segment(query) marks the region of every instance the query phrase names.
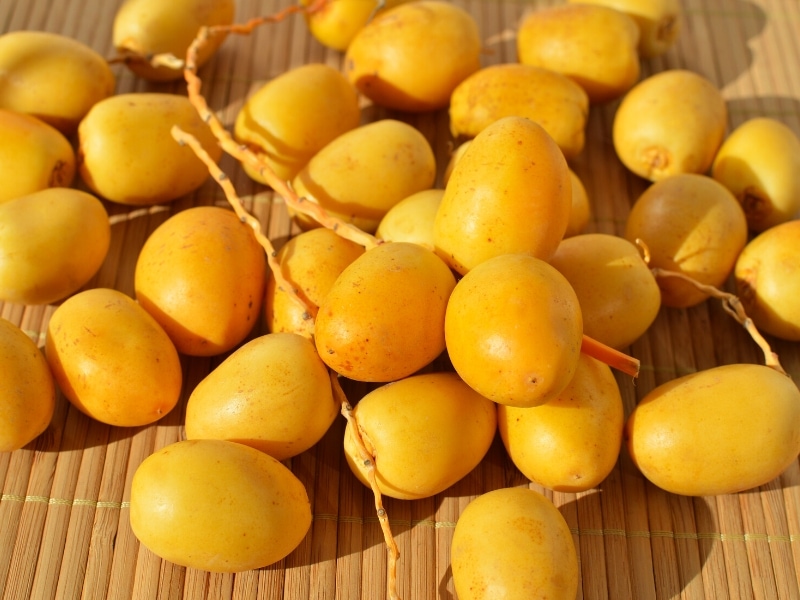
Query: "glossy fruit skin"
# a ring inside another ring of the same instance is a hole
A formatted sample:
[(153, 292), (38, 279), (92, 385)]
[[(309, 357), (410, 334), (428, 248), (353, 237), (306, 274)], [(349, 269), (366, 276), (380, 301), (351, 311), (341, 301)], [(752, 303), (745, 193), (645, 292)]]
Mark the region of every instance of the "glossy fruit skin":
[(156, 422), (172, 410), (180, 398), (183, 377), (179, 355), (171, 341), (159, 324), (129, 296), (114, 289), (93, 288), (70, 297), (55, 310), (47, 326), (46, 357), (58, 387), (74, 406), (92, 418), (112, 426), (135, 427)]
[[(292, 181), (293, 188), (299, 196), (321, 205), (329, 214), (351, 223), (370, 233), (374, 232), (386, 212), (398, 202), (413, 193), (431, 188), (436, 178), (436, 160), (430, 143), (418, 129), (402, 121), (394, 119), (381, 119), (358, 127), (339, 136), (316, 153)], [(289, 212), (303, 229), (319, 226), (316, 221), (289, 208)]]
[[(160, 54), (171, 54), (181, 60), (185, 60), (188, 48), (197, 35), (200, 28), (205, 26), (230, 25), (235, 17), (236, 4), (234, 0), (174, 0), (168, 3), (157, 0), (126, 0), (118, 9), (113, 21), (112, 42), (119, 53), (128, 58), (125, 65), (138, 76), (156, 82), (177, 80), (183, 77), (183, 70), (164, 66), (153, 67), (145, 58)], [(198, 67), (206, 63), (224, 42), (226, 35), (209, 36), (207, 42), (199, 49), (196, 63)]]
[(575, 373), (582, 343), (583, 325), (578, 298), (567, 280), (553, 267), (541, 259), (521, 254), (508, 254), (489, 259), (473, 269), (458, 282), (450, 297), (445, 318), (445, 336), (449, 357), (456, 371), (475, 391), (500, 404), (521, 407), (538, 406), (556, 397), (567, 385)]
[(333, 397), (328, 370), (320, 359), (312, 342), (306, 338), (292, 333), (275, 333), (257, 337), (241, 346), (210, 372), (193, 390), (186, 405), (185, 428), (187, 439), (225, 439), (245, 444), (281, 460), (293, 457), (309, 449), (321, 439), (339, 413), (339, 404)]
[(301, 303), (293, 301), (288, 294), (279, 289), (271, 269), (267, 276), (264, 309), (266, 324), (270, 332), (291, 332), (309, 335), (313, 328), (308, 326), (308, 321), (316, 317), (320, 304), (342, 271), (364, 252), (364, 247), (342, 237), (328, 228), (315, 228), (300, 233), (291, 238), (278, 252), (277, 256), (283, 276), (294, 286)]
[(772, 227), (761, 233), (748, 242), (738, 257), (734, 269), (734, 275), (737, 293), (746, 312), (760, 332), (791, 341), (800, 341), (800, 305), (797, 300), (800, 293), (800, 252), (797, 247), (800, 242), (800, 220), (793, 220)]
[[(234, 126), (234, 133), (236, 140), (249, 146), (275, 173), (282, 181), (289, 181), (302, 169), (315, 154), (335, 138), (359, 125), (361, 116), (357, 92), (338, 69), (323, 63), (313, 63), (294, 68), (270, 80), (251, 95), (237, 115)], [(268, 183), (266, 179), (245, 163), (244, 168), (250, 177), (261, 183)]]
[(583, 317), (584, 333), (596, 340), (617, 349), (624, 349), (642, 336), (657, 318), (661, 305), (661, 292), (656, 279), (634, 243), (619, 236), (601, 233), (586, 233), (563, 240), (549, 263), (567, 278), (578, 296)]
[(625, 417), (619, 387), (609, 366), (582, 353), (575, 374), (565, 389), (555, 398), (542, 405), (529, 408), (518, 408), (502, 405), (498, 405), (498, 429), (505, 448), (517, 468), (529, 479), (551, 490), (573, 493), (589, 490), (597, 486), (609, 475), (616, 464), (622, 444), (622, 435)]
[(565, 232), (564, 237), (570, 237), (581, 234), (585, 232), (592, 218), (592, 205), (586, 188), (581, 179), (573, 169), (569, 170), (570, 175), (572, 195), (572, 200), (569, 221)]
[(348, 266), (338, 278), (320, 306), (315, 326), (315, 343), (321, 358), (331, 369), (348, 378), (368, 382), (389, 382), (411, 375), (436, 359), (445, 350), (444, 327), (445, 311), (449, 297), (455, 285), (455, 277), (443, 262), (432, 252), (416, 244), (407, 242), (389, 242), (370, 249)]
[(311, 512), (308, 496), (303, 483), (286, 467), (271, 456), (242, 444), (221, 440), (184, 440), (167, 445), (150, 455), (137, 467), (132, 480), (130, 503), (130, 522), (133, 532), (143, 545), (160, 557), (176, 565), (214, 572), (233, 573), (251, 570), (274, 564), (291, 553), (302, 541), (310, 528)]
[(111, 229), (107, 212), (101, 201), (91, 194), (73, 188), (48, 188), (0, 204), (0, 300), (22, 304), (41, 305), (57, 302), (78, 291), (94, 277), (103, 265), (110, 245)]
[(242, 342), (253, 329), (261, 312), (266, 280), (266, 260), (263, 248), (257, 242), (250, 226), (242, 222), (233, 211), (218, 206), (198, 206), (175, 213), (150, 234), (140, 251), (135, 267), (134, 284), (136, 299), (162, 326), (180, 352), (190, 356), (215, 356), (230, 350)]
[(81, 122), (78, 129), (79, 173), (84, 183), (96, 194), (110, 201), (127, 205), (150, 205), (169, 202), (196, 190), (209, 178), (208, 169), (190, 147), (180, 145), (172, 136), (172, 128), (176, 125), (199, 140), (214, 161), (219, 160), (222, 151), (210, 129), (186, 97), (178, 94), (141, 92), (137, 93), (117, 94), (94, 105)]
[(699, 496), (735, 493), (765, 484), (781, 474), (800, 454), (800, 391), (789, 377), (767, 366), (754, 364), (730, 364), (716, 367), (672, 380), (655, 388), (642, 399), (628, 419), (625, 430), (626, 445), (633, 461), (647, 479), (664, 490), (680, 495)]
[(116, 79), (113, 72), (104, 57), (88, 46), (67, 36), (48, 32), (20, 30), (3, 34), (0, 38), (0, 108), (33, 115), (69, 136), (75, 132), (79, 123), (94, 104), (112, 95), (115, 89)]
[(542, 126), (527, 118), (510, 116), (497, 120), (473, 139), (453, 167), (434, 224), (434, 239), (437, 254), (455, 271), (462, 274), (489, 258), (504, 254), (522, 253), (548, 260), (565, 234), (573, 200), (568, 166), (561, 150)]
[(681, 69), (670, 69), (650, 76), (636, 84), (621, 101), (614, 116), (612, 132), (613, 144), (618, 157), (629, 170), (646, 180), (657, 181), (671, 175), (684, 173), (705, 174), (711, 166), (715, 155), (723, 140), (727, 125), (727, 107), (724, 97), (711, 81), (692, 71)]
[(573, 600), (578, 593), (579, 569), (577, 554), (571, 533), (566, 521), (555, 505), (542, 494), (530, 488), (517, 487), (496, 489), (482, 494), (469, 503), (457, 521), (451, 545), (451, 559), (455, 589), (460, 600), (492, 600), (500, 598), (508, 600)]
[(682, 29), (681, 20), (683, 12), (680, 0), (569, 0), (570, 3), (586, 3), (603, 5), (623, 12), (631, 17), (636, 23), (640, 32), (638, 47), (639, 55), (647, 59), (663, 55), (673, 47), (679, 36)]
[(592, 104), (601, 104), (622, 97), (640, 78), (640, 64), (637, 49), (639, 38), (639, 30), (633, 19), (626, 14), (604, 6), (589, 4), (562, 4), (527, 12), (521, 20), (517, 34), (517, 51), (520, 63), (549, 69), (569, 77), (583, 88)]
[(514, 63), (506, 63), (485, 67), (469, 76), (456, 87), (451, 97), (449, 111), (451, 133), (456, 137), (463, 136), (471, 139), (494, 121), (507, 116), (524, 116), (540, 124), (556, 142), (568, 160), (576, 158), (582, 151), (585, 141), (585, 130), (589, 109), (589, 99), (583, 88), (564, 74), (537, 66)]
[(800, 217), (800, 139), (791, 128), (776, 119), (765, 117), (748, 119), (736, 128), (722, 143), (712, 165), (711, 176), (731, 190), (744, 208), (749, 228), (755, 232), (761, 232), (775, 225)]
[[(747, 241), (747, 224), (743, 210), (729, 190), (708, 176), (695, 174), (678, 174), (656, 182), (646, 189), (635, 202), (626, 221), (624, 236), (631, 243), (641, 240), (648, 249), (650, 267), (681, 273), (702, 284), (720, 287), (733, 270), (737, 258)], [(696, 305), (708, 298), (708, 294), (688, 282), (668, 277), (657, 277), (662, 294), (661, 299), (663, 306), (684, 308)]]
[(419, 0), (405, 3), (380, 13), (356, 34), (345, 53), (344, 72), (353, 85), (376, 105), (406, 112), (428, 112), (446, 107), (456, 86), (481, 66), (481, 41), (477, 24), (470, 13), (455, 4), (438, 0)]
[(405, 198), (391, 208), (387, 212), (381, 220), (375, 232), (376, 237), (384, 241), (402, 241), (416, 243), (433, 251), (435, 248), (433, 234), (433, 223), (444, 193), (444, 189), (430, 189), (417, 192)]
[[(305, 20), (310, 32), (314, 38), (326, 47), (342, 52), (346, 51), (352, 40), (361, 29), (377, 14), (410, 0), (386, 0), (381, 5), (374, 0), (335, 0), (324, 4), (312, 12), (307, 11), (303, 13)], [(301, 4), (308, 6), (314, 4), (314, 0), (301, 0)]]
[[(486, 455), (495, 436), (497, 421), (496, 404), (474, 392), (453, 372), (436, 372), (412, 376), (378, 387), (358, 401), (352, 413), (358, 424), (360, 434), (369, 453), (374, 455), (377, 483), (382, 494), (395, 498), (410, 500), (430, 497), (444, 491), (472, 471)], [(344, 446), (346, 459), (351, 470), (362, 483), (369, 486), (363, 457), (354, 439), (352, 425), (348, 423), (345, 433)]]
[(3, 182), (3, 186), (0, 190), (0, 203), (21, 196), (52, 187), (69, 187), (73, 182), (76, 172), (76, 155), (69, 140), (59, 131), (36, 117), (22, 113), (0, 109), (0, 178)]
[(11, 452), (22, 448), (42, 434), (50, 424), (55, 409), (56, 389), (52, 374), (43, 354), (31, 338), (17, 326), (5, 319), (0, 319), (0, 452)]

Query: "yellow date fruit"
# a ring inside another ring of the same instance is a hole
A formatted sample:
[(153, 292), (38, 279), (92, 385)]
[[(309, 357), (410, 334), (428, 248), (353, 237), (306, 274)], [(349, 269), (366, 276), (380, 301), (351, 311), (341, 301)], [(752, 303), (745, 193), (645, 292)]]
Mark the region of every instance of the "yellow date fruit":
[(106, 288), (95, 288), (75, 294), (57, 307), (48, 324), (45, 352), (56, 383), (69, 401), (82, 412), (105, 424), (126, 427), (143, 426), (159, 420), (174, 408), (180, 397), (183, 379), (179, 355), (171, 341), (159, 324), (134, 300), (120, 291)]
[[(335, 138), (360, 125), (360, 110), (357, 92), (340, 71), (327, 64), (313, 63), (292, 69), (270, 80), (249, 97), (237, 115), (234, 127), (234, 135), (237, 141), (246, 145), (284, 181), (290, 181), (314, 155)], [(244, 164), (244, 169), (250, 177), (261, 183), (270, 183), (249, 164)]]
[(734, 271), (737, 292), (746, 313), (760, 331), (785, 340), (800, 341), (800, 290), (800, 220), (792, 220), (769, 228), (748, 242), (737, 258)]
[[(181, 61), (185, 60), (188, 48), (195, 39), (201, 27), (225, 26), (233, 23), (236, 6), (235, 0), (173, 0), (169, 2), (158, 0), (125, 0), (115, 14), (112, 27), (112, 44), (124, 59), (128, 68), (138, 76), (151, 81), (169, 81), (183, 78), (182, 65), (176, 67), (151, 64), (152, 56), (169, 53)], [(208, 37), (207, 41), (197, 49), (196, 66), (202, 66), (211, 58), (225, 40), (226, 34), (217, 33)]]
[(707, 174), (723, 140), (727, 124), (727, 107), (725, 99), (712, 82), (695, 72), (683, 69), (669, 69), (643, 79), (628, 92), (617, 107), (612, 128), (613, 145), (620, 160), (630, 171), (649, 181), (657, 181), (671, 175), (686, 173)]
[(450, 270), (433, 252), (417, 244), (406, 242), (391, 242), (374, 247), (355, 260), (340, 275), (320, 305), (315, 326), (315, 343), (321, 358), (331, 369), (348, 378), (369, 382), (389, 382), (408, 376), (429, 364), (445, 350), (444, 319), (447, 302), (455, 283), (455, 278)]
[(138, 301), (162, 326), (181, 353), (192, 356), (214, 356), (230, 350), (243, 341), (256, 324), (261, 310), (266, 282), (266, 258), (249, 225), (242, 222), (233, 211), (218, 206), (198, 206), (176, 213), (161, 224), (146, 240), (137, 259), (134, 276), (135, 295)]
[(31, 338), (16, 325), (5, 319), (0, 319), (0, 452), (12, 452), (25, 446), (45, 431), (51, 422), (55, 407), (56, 391), (54, 380), (44, 355)]
[[(298, 195), (321, 206), (331, 215), (352, 223), (363, 230), (372, 233), (387, 211), (401, 200), (413, 193), (431, 188), (436, 178), (436, 161), (431, 145), (421, 132), (407, 123), (393, 119), (382, 119), (358, 127), (339, 136), (320, 150), (292, 180), (293, 187)], [(302, 228), (316, 227), (317, 223), (308, 217), (289, 210)]]
[(315, 318), (321, 303), (342, 271), (364, 252), (364, 247), (344, 238), (328, 228), (314, 228), (300, 233), (289, 240), (279, 251), (277, 257), (283, 277), (293, 286), (301, 303), (294, 300), (278, 286), (274, 273), (270, 270), (267, 277), (264, 310), (267, 327), (272, 332), (290, 332), (306, 334), (314, 328), (308, 326), (308, 321)]
[(108, 214), (102, 202), (91, 194), (72, 188), (47, 188), (0, 204), (0, 300), (24, 304), (41, 305), (59, 301), (76, 292), (93, 278), (105, 261), (110, 244), (111, 230)]
[(451, 132), (455, 138), (461, 136), (472, 138), (489, 125), (500, 118), (508, 116), (520, 116), (529, 118), (542, 126), (558, 145), (568, 160), (578, 157), (584, 146), (586, 122), (588, 118), (589, 106), (588, 96), (582, 87), (562, 73), (532, 65), (508, 63), (489, 66), (477, 71), (460, 83), (452, 93), (449, 110)]
[[(355, 35), (375, 16), (381, 12), (410, 0), (336, 0), (325, 2), (319, 7), (312, 11), (304, 11), (303, 14), (310, 33), (318, 41), (326, 47), (343, 52), (347, 49)], [(312, 6), (316, 0), (301, 0), (302, 6)]]
[(547, 488), (558, 491), (576, 493), (594, 488), (606, 478), (615, 466), (622, 446), (622, 436), (625, 417), (619, 386), (609, 366), (585, 354), (581, 354), (576, 372), (569, 384), (560, 394), (543, 405), (527, 408), (498, 405), (498, 427), (501, 438), (509, 456), (520, 471), (531, 480)]
[(632, 460), (646, 478), (661, 489), (680, 495), (699, 496), (735, 493), (765, 484), (779, 475), (795, 461), (800, 451), (800, 391), (789, 377), (768, 366), (753, 364), (730, 364), (712, 368), (672, 380), (653, 389), (639, 403), (629, 417), (625, 429), (626, 443)]
[(379, 223), (374, 236), (381, 240), (394, 242), (401, 241), (416, 243), (433, 251), (435, 247), (433, 237), (433, 223), (444, 193), (444, 189), (428, 189), (413, 194), (405, 198), (388, 210)]
[(565, 277), (545, 261), (524, 254), (506, 254), (485, 261), (468, 272), (457, 284), (450, 297), (445, 316), (445, 340), (451, 363), (467, 384), (484, 396), (500, 404), (522, 407), (538, 406), (556, 397), (570, 382), (575, 372), (581, 351), (583, 328), (581, 312), (577, 296)]
[(460, 600), (574, 600), (578, 593), (579, 569), (577, 554), (569, 526), (561, 513), (550, 500), (535, 490), (522, 487), (496, 489), (482, 494), (470, 502), (458, 518), (451, 543), (451, 560), (455, 590)]
[(167, 93), (143, 93), (118, 94), (97, 103), (80, 123), (78, 130), (79, 173), (83, 181), (94, 193), (110, 201), (128, 205), (149, 205), (170, 202), (199, 188), (209, 177), (208, 169), (190, 147), (181, 144), (172, 137), (171, 130), (176, 126), (198, 139), (211, 158), (216, 161), (221, 157), (222, 151), (209, 127), (201, 118), (186, 96)]
[(586, 188), (581, 179), (576, 172), (571, 169), (569, 169), (570, 176), (572, 196), (570, 215), (566, 231), (564, 237), (570, 237), (581, 234), (585, 232), (592, 218), (592, 205)]
[(36, 116), (68, 136), (75, 132), (78, 125), (94, 104), (112, 95), (115, 89), (116, 79), (106, 59), (92, 48), (70, 37), (50, 32), (22, 30), (5, 33), (0, 38), (0, 108)]
[(563, 154), (553, 139), (542, 126), (527, 118), (510, 116), (494, 122), (475, 137), (455, 164), (448, 180), (434, 224), (434, 239), (436, 251), (453, 270), (463, 274), (486, 259), (503, 254), (522, 253), (548, 260), (565, 234), (571, 210), (572, 196), (569, 169)]
[[(678, 273), (702, 284), (718, 287), (722, 285), (733, 270), (737, 258), (747, 242), (747, 224), (743, 210), (731, 192), (709, 176), (696, 174), (678, 174), (663, 179), (650, 185), (633, 204), (626, 221), (624, 237), (633, 244), (641, 240), (647, 248), (650, 267)], [(661, 301), (664, 306), (685, 308), (698, 304), (708, 298), (708, 294), (690, 282), (668, 276), (658, 276), (657, 281), (661, 291)]]
[(570, 282), (580, 302), (585, 334), (613, 348), (624, 349), (642, 336), (650, 327), (658, 315), (661, 305), (661, 292), (656, 279), (634, 243), (619, 236), (601, 233), (587, 233), (564, 239), (549, 262)]
[(791, 128), (776, 119), (765, 117), (758, 117), (747, 120), (737, 127), (722, 143), (712, 163), (711, 176), (731, 190), (744, 208), (749, 227), (752, 231), (761, 232), (775, 225), (800, 217), (800, 139)]
[(52, 187), (69, 187), (73, 182), (76, 172), (76, 155), (69, 140), (59, 131), (38, 118), (22, 113), (0, 109), (0, 181), (4, 181), (0, 192), (0, 203), (21, 196)]
[[(375, 477), (381, 493), (390, 497), (408, 500), (427, 498), (442, 492), (471, 472), (488, 452), (497, 430), (497, 412), (495, 404), (474, 391), (453, 372), (435, 372), (411, 376), (377, 388), (359, 400), (352, 412), (367, 453), (374, 458)], [(345, 455), (350, 469), (361, 482), (370, 486), (362, 449), (355, 439), (352, 421), (347, 423), (344, 442)]]
[(640, 78), (640, 61), (637, 49), (639, 41), (639, 30), (634, 20), (626, 14), (605, 6), (590, 4), (561, 4), (531, 11), (524, 15), (517, 32), (517, 51), (520, 63), (544, 68), (563, 74), (578, 83), (585, 91), (591, 104), (600, 104), (622, 97)]
[[(568, 166), (569, 175), (571, 186), (571, 206), (567, 226), (563, 237), (570, 237), (585, 232), (592, 218), (592, 205), (586, 187), (581, 179), (573, 169)], [(446, 186), (459, 159), (463, 156), (472, 140), (466, 140), (452, 151), (443, 176), (443, 182)], [(429, 235), (433, 235), (432, 229)], [(437, 204), (442, 203), (440, 199)]]
[(459, 83), (481, 67), (481, 41), (477, 24), (473, 16), (462, 7), (440, 0), (419, 0), (405, 3), (380, 13), (357, 33), (347, 48), (344, 61), (344, 72), (353, 85), (365, 96), (379, 106), (407, 112), (427, 112), (447, 107), (453, 91)]
[(594, 4), (606, 6), (620, 11), (630, 16), (636, 23), (640, 31), (638, 46), (639, 55), (645, 58), (652, 58), (663, 55), (674, 45), (681, 31), (681, 19), (683, 15), (683, 11), (680, 0), (568, 0), (576, 4)]
[(151, 454), (137, 467), (132, 480), (130, 502), (130, 524), (134, 534), (144, 546), (161, 558), (177, 565), (212, 572), (234, 573), (256, 569), (276, 563), (290, 554), (303, 540), (310, 529), (311, 509), (305, 486), (287, 467), (271, 456), (242, 444), (221, 440), (183, 440), (168, 445)]
[(273, 333), (257, 337), (241, 346), (210, 372), (193, 390), (186, 405), (185, 429), (187, 439), (225, 439), (245, 444), (281, 460), (295, 456), (310, 448), (322, 438), (339, 413), (339, 405), (333, 396), (328, 370), (319, 357), (312, 341), (295, 333)]

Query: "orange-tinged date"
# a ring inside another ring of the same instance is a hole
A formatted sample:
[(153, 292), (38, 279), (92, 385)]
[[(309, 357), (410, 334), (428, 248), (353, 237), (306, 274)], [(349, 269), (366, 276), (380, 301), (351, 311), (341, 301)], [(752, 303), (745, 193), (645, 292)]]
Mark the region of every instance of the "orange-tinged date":
[(450, 297), (445, 318), (445, 338), (450, 359), (455, 369), (470, 386), (483, 395), (501, 404), (523, 407), (540, 405), (553, 398), (567, 386), (576, 370), (581, 348), (583, 329), (582, 317), (577, 296), (565, 277), (543, 260), (520, 254), (507, 254), (487, 260), (473, 269), (458, 282)]
[(486, 259), (503, 254), (521, 253), (548, 260), (564, 236), (569, 221), (572, 203), (571, 177), (564, 155), (552, 137), (539, 125), (530, 119), (512, 116), (499, 119), (478, 134), (455, 163), (434, 221), (434, 241), (437, 253), (452, 269), (463, 274)]
[(137, 300), (163, 327), (181, 353), (193, 356), (213, 356), (228, 351), (244, 340), (255, 325), (261, 310), (266, 282), (265, 256), (250, 227), (239, 219), (233, 211), (218, 206), (198, 206), (178, 212), (164, 222), (149, 236), (141, 250), (136, 264), (134, 283)]
[(444, 108), (449, 102), (451, 93), (460, 82), (480, 68), (481, 41), (478, 26), (471, 14), (453, 3), (436, 0), (420, 0), (405, 3), (380, 13), (354, 36), (348, 48), (345, 57), (344, 72), (360, 92), (379, 106), (410, 112), (424, 112)]
[(332, 230), (325, 228), (315, 228), (300, 233), (289, 240), (280, 250), (277, 256), (282, 274), (295, 288), (301, 302), (294, 301), (291, 296), (279, 287), (273, 272), (268, 273), (264, 305), (264, 314), (267, 326), (271, 332), (285, 332), (308, 333), (308, 320), (316, 316), (319, 305), (343, 270), (359, 256), (364, 253), (364, 247), (342, 237)]
[(55, 310), (48, 324), (46, 344), (46, 357), (58, 386), (71, 403), (90, 417), (109, 425), (131, 427), (146, 425), (155, 422), (172, 410), (178, 402), (182, 387), (182, 372), (179, 356), (170, 339), (156, 321), (130, 297), (114, 289), (93, 288), (70, 297)]
[(359, 381), (388, 382), (410, 375), (430, 363), (444, 351), (444, 318), (447, 302), (455, 283), (454, 275), (433, 252), (417, 244), (409, 242), (388, 242), (367, 251), (344, 270), (320, 305), (315, 327), (315, 340), (320, 356), (329, 367), (342, 375)]

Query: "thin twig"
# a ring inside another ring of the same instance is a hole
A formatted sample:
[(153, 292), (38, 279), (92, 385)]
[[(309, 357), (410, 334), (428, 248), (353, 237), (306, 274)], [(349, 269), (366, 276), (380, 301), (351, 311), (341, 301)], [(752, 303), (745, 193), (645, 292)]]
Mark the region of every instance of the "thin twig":
[[(765, 364), (783, 374), (787, 374), (780, 363), (778, 355), (773, 351), (766, 340), (758, 330), (752, 320), (746, 313), (740, 300), (736, 295), (720, 290), (713, 286), (702, 283), (682, 273), (668, 270), (658, 267), (649, 267), (656, 279), (661, 278), (675, 278), (680, 279), (692, 285), (700, 291), (711, 297), (721, 300), (723, 309), (741, 325), (742, 325), (764, 354)], [(651, 258), (649, 248), (644, 240), (637, 238), (634, 243), (639, 249), (646, 265), (650, 266)]]
[(362, 437), (360, 429), (352, 408), (340, 384), (338, 376), (335, 372), (331, 372), (330, 376), (335, 397), (340, 401), (342, 414), (349, 424), (351, 433), (355, 442), (364, 465), (367, 479), (375, 499), (375, 508), (389, 553), (387, 590), (390, 600), (400, 600), (397, 591), (397, 563), (399, 556), (399, 550), (392, 534), (388, 516), (382, 502), (382, 495), (377, 482), (376, 476), (375, 457), (368, 449)]
[(240, 220), (251, 228), (258, 242), (266, 252), (268, 265), (276, 281), (276, 288), (289, 296), (292, 302), (297, 303), (308, 317), (303, 321), (302, 330), (296, 332), (310, 339), (313, 335), (314, 320), (311, 316), (311, 309), (299, 296), (296, 289), (284, 275), (274, 247), (268, 237), (262, 234), (260, 222), (246, 211), (229, 178), (220, 168), (195, 137), (175, 125), (171, 129), (172, 136), (182, 145), (189, 146), (204, 163), (212, 176), (224, 191), (227, 200)]
[[(336, 231), (339, 235), (368, 249), (379, 244), (379, 240), (350, 223), (329, 214), (318, 204), (301, 197), (296, 194), (289, 183), (278, 177), (269, 165), (247, 146), (236, 142), (229, 131), (225, 128), (210, 108), (201, 92), (202, 82), (197, 73), (197, 57), (200, 50), (213, 36), (232, 33), (246, 35), (251, 33), (257, 26), (281, 21), (291, 14), (317, 11), (329, 0), (316, 0), (310, 6), (304, 7), (297, 5), (290, 6), (275, 14), (253, 18), (243, 24), (222, 25), (201, 27), (196, 37), (188, 48), (184, 68), (184, 77), (187, 83), (188, 98), (203, 119), (208, 125), (224, 151), (259, 174), (274, 191), (283, 198), (289, 208), (300, 214), (306, 215), (322, 226)], [(159, 58), (157, 55), (153, 60), (172, 61), (168, 56)]]
[(741, 325), (742, 325), (763, 352), (765, 359), (765, 364), (786, 375), (786, 373), (779, 361), (779, 357), (771, 348), (766, 340), (757, 329), (751, 318), (746, 313), (740, 300), (736, 295), (722, 291), (713, 286), (701, 283), (682, 273), (671, 271), (662, 268), (654, 267), (650, 269), (656, 278), (676, 278), (688, 282), (704, 293), (721, 301), (723, 309)]
[(584, 334), (582, 339), (581, 352), (635, 378), (639, 375), (640, 365), (639, 360), (592, 338)]

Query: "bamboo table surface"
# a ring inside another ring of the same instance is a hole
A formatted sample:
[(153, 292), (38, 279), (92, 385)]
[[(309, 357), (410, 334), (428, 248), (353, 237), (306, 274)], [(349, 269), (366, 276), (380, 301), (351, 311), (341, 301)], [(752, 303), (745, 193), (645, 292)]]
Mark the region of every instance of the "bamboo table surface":
[[(313, 510), (313, 525), (301, 545), (285, 559), (267, 568), (236, 574), (215, 574), (179, 567), (156, 557), (136, 541), (128, 522), (130, 481), (135, 468), (151, 452), (182, 437), (183, 407), (190, 391), (221, 359), (183, 358), (185, 388), (181, 404), (155, 425), (130, 429), (105, 426), (80, 414), (60, 394), (51, 428), (24, 449), (0, 455), (0, 595), (5, 599), (281, 599), (376, 599), (386, 597), (387, 555), (371, 492), (351, 475), (342, 453), (343, 419), (338, 419), (318, 446), (286, 462), (307, 487)], [(623, 451), (614, 470), (598, 488), (578, 494), (551, 492), (528, 482), (514, 467), (497, 439), (482, 463), (464, 479), (434, 498), (412, 501), (384, 500), (399, 547), (398, 588), (405, 600), (455, 599), (448, 548), (459, 513), (478, 494), (505, 486), (529, 486), (548, 495), (569, 523), (580, 560), (581, 599), (800, 598), (800, 465), (796, 462), (771, 483), (750, 491), (714, 497), (682, 497), (659, 490), (642, 478)], [(642, 62), (642, 77), (669, 68), (691, 68), (719, 86), (728, 102), (730, 129), (750, 117), (765, 115), (779, 119), (800, 135), (800, 3), (796, 0), (683, 0), (682, 35), (665, 56)], [(718, 365), (764, 359), (745, 331), (713, 300), (689, 309), (662, 309), (650, 330), (628, 350), (643, 363), (640, 378), (617, 377), (627, 412), (654, 386), (676, 376)], [(310, 36), (300, 15), (261, 27), (249, 36), (230, 36), (212, 61), (200, 71), (205, 98), (228, 128), (249, 93), (286, 69), (316, 61), (341, 66), (342, 54), (324, 48)], [(647, 183), (625, 171), (614, 154), (609, 135), (616, 102), (591, 108), (585, 151), (571, 164), (586, 186), (594, 211), (589, 231), (621, 234), (628, 209)], [(78, 39), (111, 58), (111, 22), (121, 0), (0, 0), (0, 32), (26, 29), (55, 31)], [(197, 191), (168, 205), (142, 209), (107, 205), (113, 223), (111, 248), (105, 263), (87, 287), (113, 287), (133, 296), (133, 268), (144, 239), (172, 213), (200, 204), (226, 205), (225, 195), (211, 180)], [(523, 11), (555, 0), (458, 0), (477, 19), (486, 47), (484, 65), (516, 60), (512, 33)], [(220, 161), (250, 210), (277, 247), (296, 232), (280, 198), (250, 180), (230, 156)], [(388, 115), (414, 124), (429, 138), (439, 161), (439, 184), (451, 145), (446, 110), (411, 116), (365, 106), (364, 121)], [(0, 302), (0, 316), (18, 325), (42, 347), (47, 323), (56, 306), (27, 306)], [(138, 80), (121, 65), (114, 65), (118, 92), (157, 90), (185, 93), (184, 82), (155, 85)], [(286, 0), (238, 0), (237, 22), (278, 11)], [(789, 374), (800, 380), (799, 344), (768, 339)], [(364, 385), (352, 384), (346, 389), (353, 399), (364, 393)]]

